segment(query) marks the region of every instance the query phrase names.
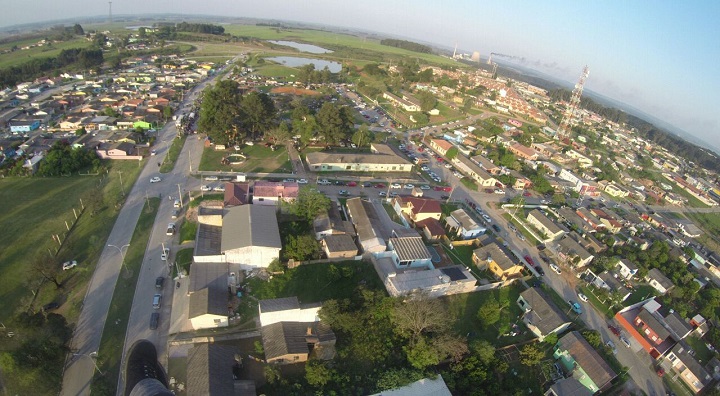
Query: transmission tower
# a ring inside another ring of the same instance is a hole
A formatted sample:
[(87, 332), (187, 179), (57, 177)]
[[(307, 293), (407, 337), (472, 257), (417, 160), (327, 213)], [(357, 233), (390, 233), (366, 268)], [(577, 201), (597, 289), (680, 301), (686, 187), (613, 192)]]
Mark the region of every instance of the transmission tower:
[(589, 74), (589, 68), (585, 65), (581, 76), (572, 93), (571, 99), (567, 107), (560, 125), (557, 132), (558, 139), (562, 141), (570, 136), (570, 123), (573, 118), (579, 104), (583, 90), (584, 84)]

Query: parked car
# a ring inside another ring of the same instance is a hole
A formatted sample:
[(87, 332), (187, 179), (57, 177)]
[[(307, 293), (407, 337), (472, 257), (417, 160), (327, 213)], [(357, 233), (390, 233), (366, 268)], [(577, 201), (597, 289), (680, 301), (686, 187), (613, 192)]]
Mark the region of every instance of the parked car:
[(445, 200), (447, 200), (451, 197), (448, 195), (442, 195), (441, 194), (440, 199)]
[(403, 187), (406, 189), (413, 189), (414, 187), (414, 185), (412, 184), (408, 184), (410, 183), (406, 184)]
[(488, 223), (492, 223), (492, 219), (486, 214), (483, 214), (481, 215), (484, 220)]
[(159, 322), (159, 313), (155, 312), (151, 314), (151, 316), (149, 328), (152, 330), (156, 330), (158, 326)]
[(217, 181), (218, 179), (218, 177), (216, 176), (206, 176), (204, 179), (208, 181)]
[(347, 183), (347, 186), (350, 187), (355, 187), (357, 186), (357, 182), (353, 181), (351, 181)]
[(174, 208), (180, 208), (181, 204), (179, 199), (175, 199), (173, 205)]
[(164, 281), (164, 277), (160, 276), (161, 277), (157, 277), (155, 283), (155, 287), (158, 289), (162, 289)]
[(614, 343), (611, 341), (607, 341), (606, 344), (607, 347), (611, 350), (613, 354), (617, 354), (617, 350)]
[(348, 191), (346, 190), (340, 190), (338, 194), (338, 195), (343, 196), (348, 196), (350, 195)]
[(580, 314), (582, 314), (582, 309), (579, 303), (576, 302), (572, 300), (567, 301), (570, 305), (572, 310), (579, 315)]
[(529, 264), (533, 266), (535, 265), (534, 261), (531, 256), (527, 255), (525, 255), (524, 258)]
[(172, 219), (176, 219), (179, 215), (180, 211), (180, 209), (174, 209), (172, 212), (171, 217)]
[(364, 182), (362, 185), (362, 187), (372, 187), (373, 184), (370, 182)]
[(288, 183), (292, 182), (296, 182), (296, 180), (292, 178), (287, 178), (282, 180), (284, 181), (282, 182)]
[(386, 197), (387, 195), (388, 194), (384, 191), (381, 191), (377, 194), (381, 197)]
[(175, 223), (169, 223), (166, 231), (166, 235), (170, 236), (174, 235), (176, 229), (175, 227)]
[(225, 187), (224, 185), (220, 185), (215, 187), (214, 186), (213, 191), (219, 192), (223, 192), (225, 191)]
[(213, 189), (208, 185), (202, 185), (201, 187), (201, 191), (206, 192), (210, 191)]
[(431, 187), (428, 185), (421, 185), (418, 187), (422, 190), (430, 190)]
[(398, 183), (393, 183), (392, 185), (391, 183), (391, 188), (396, 188), (398, 189), (402, 187), (402, 185)]
[(320, 179), (322, 180), (318, 180), (317, 184), (322, 185), (328, 185), (332, 184), (329, 180), (325, 179)]
[(168, 257), (169, 257), (170, 249), (165, 247), (161, 253), (161, 260), (166, 261), (167, 261)]
[(299, 179), (298, 182), (300, 184), (308, 184), (308, 180), (303, 178), (304, 179)]
[(496, 233), (500, 233), (501, 231), (500, 227), (496, 224), (492, 224), (492, 228)]
[(622, 336), (620, 336), (620, 339), (623, 344), (628, 348), (632, 347), (631, 346), (630, 342), (626, 337)]
[(558, 274), (561, 274), (562, 272), (561, 270), (556, 264), (552, 263), (551, 262), (550, 267), (551, 269)]
[(58, 303), (54, 302), (49, 302), (51, 303), (45, 304), (42, 308), (42, 310), (47, 312), (48, 311), (54, 310), (58, 308), (59, 308), (60, 305)]
[(382, 183), (379, 183), (374, 186), (376, 188), (386, 188), (386, 185)]
[(588, 301), (588, 297), (582, 293), (578, 293), (578, 298), (582, 301), (586, 302)]
[(154, 309), (159, 309), (161, 304), (162, 296), (162, 295), (158, 293), (153, 296), (152, 304)]
[(396, 197), (399, 195), (395, 192), (390, 192), (389, 197), (394, 198), (392, 197)]
[(64, 270), (68, 270), (73, 268), (77, 266), (78, 262), (76, 260), (72, 260), (64, 263), (63, 262), (62, 269)]
[(540, 276), (544, 276), (545, 274), (544, 270), (543, 269), (540, 265), (538, 265), (534, 267), (537, 272)]
[(150, 179), (150, 183), (156, 183), (161, 182), (162, 179), (161, 178), (156, 176), (157, 177), (153, 177)]
[(620, 330), (616, 327), (612, 325), (608, 325), (608, 329), (616, 336), (620, 337), (621, 335)]

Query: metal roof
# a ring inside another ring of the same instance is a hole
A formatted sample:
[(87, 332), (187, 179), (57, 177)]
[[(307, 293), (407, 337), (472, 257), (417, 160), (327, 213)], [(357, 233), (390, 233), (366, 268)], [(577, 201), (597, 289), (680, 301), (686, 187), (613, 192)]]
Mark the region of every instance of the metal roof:
[(226, 345), (214, 344), (197, 344), (188, 350), (187, 363), (187, 390), (188, 394), (201, 395), (234, 395), (234, 388), (233, 367), (236, 363), (235, 359), (235, 355), (240, 352), (238, 348)]
[(257, 246), (277, 248), (282, 248), (279, 231), (276, 213), (276, 208), (273, 206), (251, 205), (243, 205), (226, 209), (223, 218), (223, 227), (221, 245), (221, 251), (225, 252), (229, 250), (253, 246)]
[(390, 238), (390, 241), (400, 261), (410, 261), (427, 259), (428, 261), (432, 257), (420, 236), (415, 237)]
[(528, 322), (537, 327), (543, 335), (546, 335), (570, 320), (565, 315), (549, 298), (542, 294), (535, 288), (530, 288), (520, 293), (520, 297), (530, 306), (531, 311), (526, 313), (523, 319)]

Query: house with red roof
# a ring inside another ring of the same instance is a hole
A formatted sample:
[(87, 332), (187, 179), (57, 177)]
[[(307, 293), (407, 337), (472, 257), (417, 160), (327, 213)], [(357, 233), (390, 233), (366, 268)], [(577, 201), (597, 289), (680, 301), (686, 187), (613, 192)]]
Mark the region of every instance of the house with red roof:
[(256, 205), (279, 205), (279, 201), (292, 202), (297, 198), (299, 191), (299, 186), (297, 182), (279, 182), (257, 181), (254, 185), (253, 197), (252, 202)]
[(440, 204), (437, 200), (417, 197), (400, 197), (400, 196), (393, 199), (392, 204), (398, 214), (403, 215), (414, 223), (430, 218), (438, 220), (440, 219), (442, 212)]

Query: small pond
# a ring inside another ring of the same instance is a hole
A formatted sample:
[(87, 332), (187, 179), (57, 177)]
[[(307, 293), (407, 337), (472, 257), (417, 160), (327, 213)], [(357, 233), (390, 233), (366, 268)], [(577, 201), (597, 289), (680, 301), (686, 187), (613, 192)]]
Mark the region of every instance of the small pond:
[(303, 66), (309, 64), (313, 64), (316, 70), (322, 70), (327, 66), (332, 73), (340, 72), (342, 68), (341, 64), (337, 62), (318, 59), (296, 57), (284, 56), (278, 57), (271, 57), (265, 59), (290, 67), (298, 67)]
[(278, 40), (272, 40), (268, 42), (270, 42), (279, 45), (295, 48), (302, 52), (313, 53), (315, 54), (332, 53), (333, 51), (323, 48), (318, 46), (290, 41)]

